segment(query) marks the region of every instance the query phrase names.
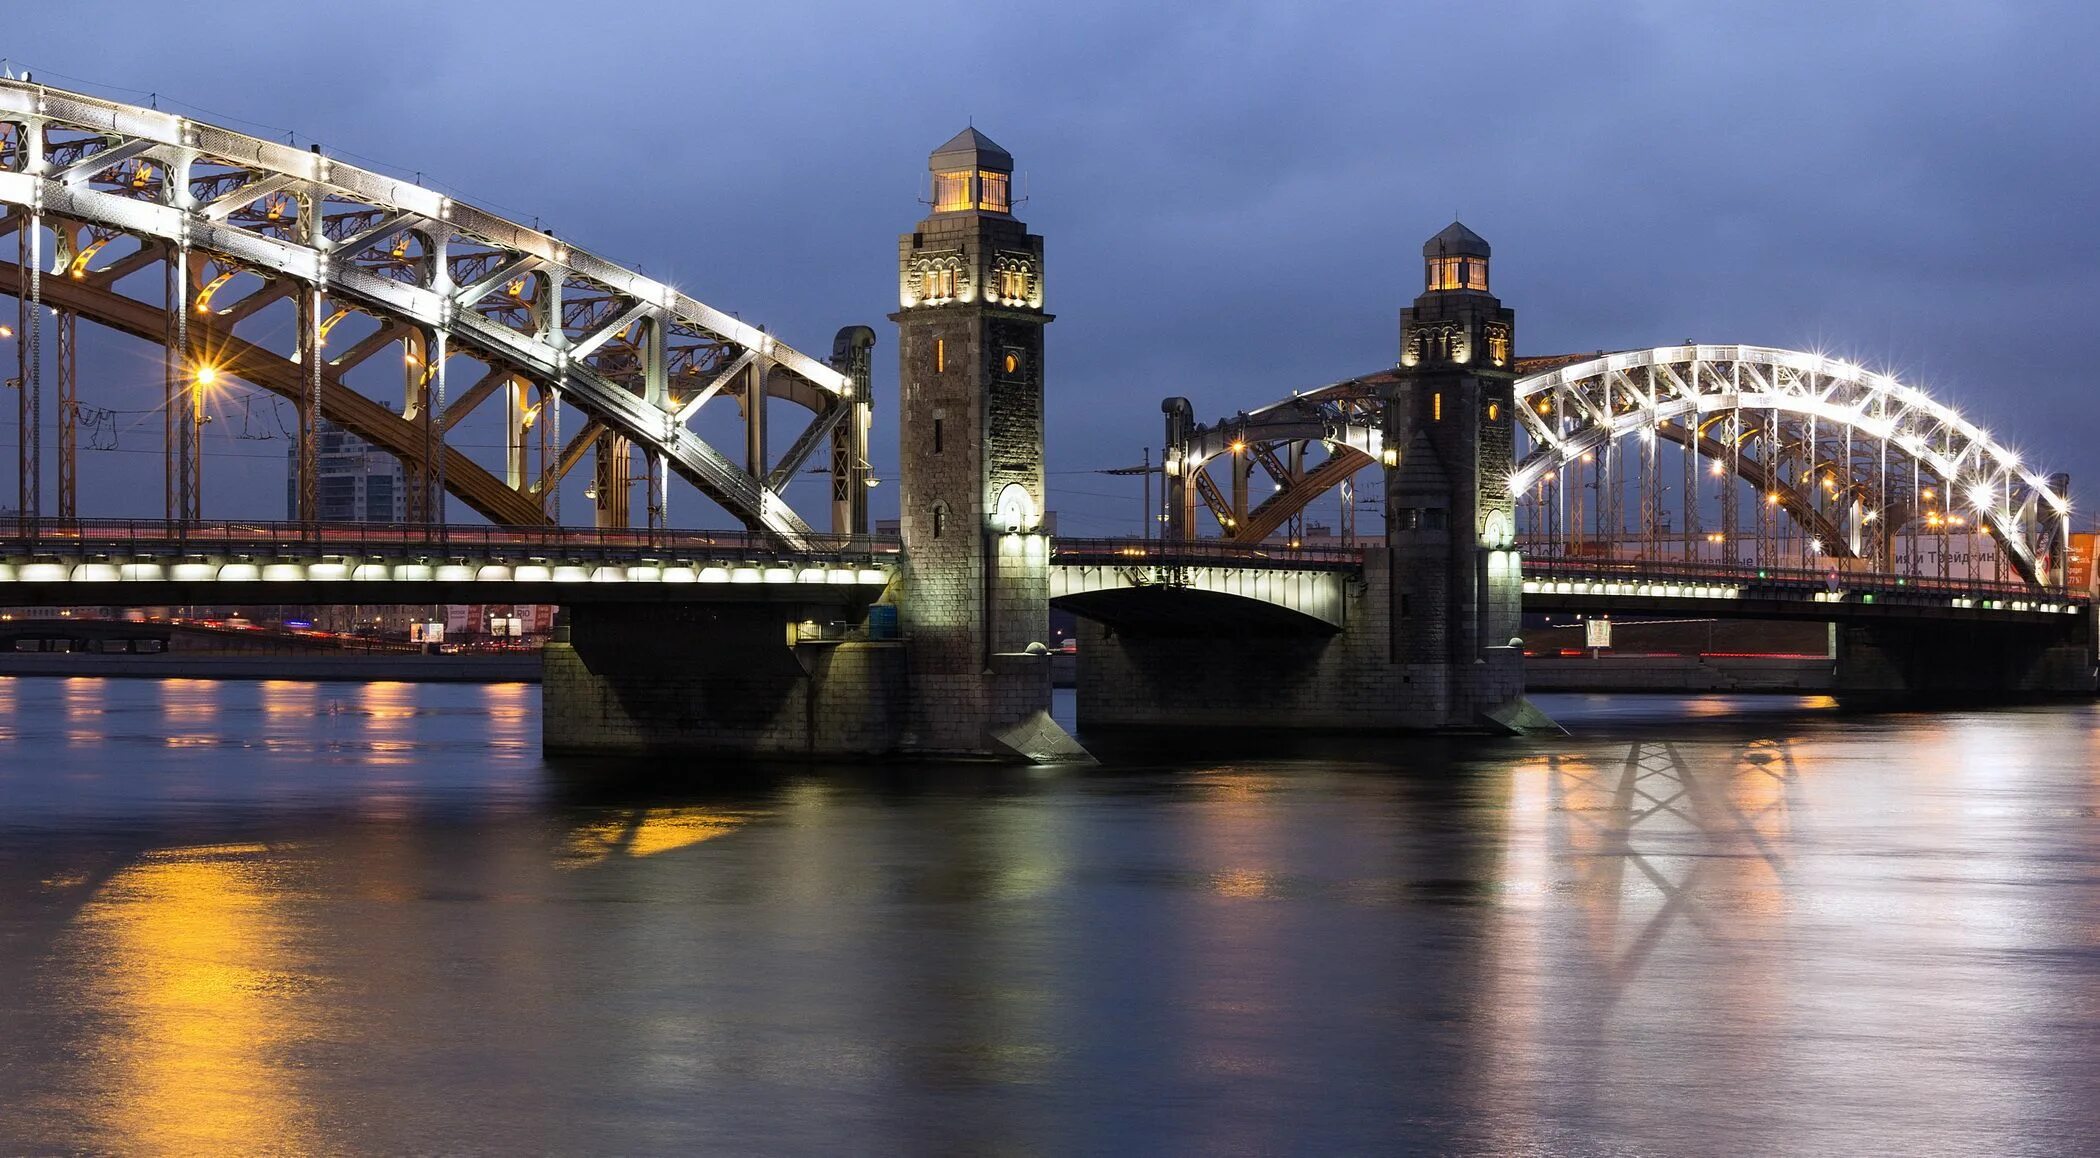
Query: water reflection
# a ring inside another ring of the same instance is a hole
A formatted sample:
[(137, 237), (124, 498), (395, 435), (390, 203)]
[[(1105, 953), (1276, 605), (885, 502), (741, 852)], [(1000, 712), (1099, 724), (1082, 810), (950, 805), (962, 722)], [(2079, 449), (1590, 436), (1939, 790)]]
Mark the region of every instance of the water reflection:
[(2100, 1127), (2089, 1092), (2100, 956), (2100, 712), (2089, 707), (1844, 721), (1817, 710), (1736, 714), (1689, 702), (1667, 730), (1607, 711), (1594, 732), (1532, 743), (1378, 744), (1338, 757), (1074, 771), (839, 767), (747, 775), (701, 761), (654, 760), (613, 794), (588, 771), (540, 765), (532, 688), (0, 681), (0, 727), (20, 732), (0, 776), (0, 991), (30, 996), (0, 1005), (0, 1152), (452, 1151), (1778, 1153), (2062, 1151)]
[(82, 1065), (69, 1084), (97, 1107), (92, 1148), (124, 1153), (230, 1153), (259, 1146), (294, 1153), (313, 1148), (307, 1131), (311, 1112), (300, 1091), (301, 1049), (312, 1036), (314, 978), (302, 960), (296, 923), (284, 910), (284, 879), (273, 871), (270, 849), (258, 843), (155, 850), (107, 881), (80, 910), (71, 933), (58, 947), (61, 957), (88, 962), (67, 1001), (92, 1011), (95, 1028), (80, 1044)]

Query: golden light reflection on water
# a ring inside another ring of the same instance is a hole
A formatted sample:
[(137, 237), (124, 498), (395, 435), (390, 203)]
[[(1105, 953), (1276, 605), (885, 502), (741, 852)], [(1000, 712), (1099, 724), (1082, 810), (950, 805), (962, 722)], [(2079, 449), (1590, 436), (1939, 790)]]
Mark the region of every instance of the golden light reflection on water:
[(413, 685), (399, 682), (371, 682), (360, 686), (357, 698), (358, 707), (365, 716), (384, 725), (398, 726), (397, 722), (412, 718), (417, 712)]
[(318, 713), (318, 686), (310, 681), (266, 680), (260, 684), (263, 710), (266, 716), (274, 718), (287, 718), (304, 721)]
[(743, 826), (752, 816), (688, 808), (623, 809), (570, 831), (558, 862), (563, 868), (581, 868), (617, 856), (648, 857), (685, 848), (728, 834)]
[(199, 722), (210, 720), (218, 716), (220, 688), (214, 681), (195, 679), (167, 679), (158, 682), (162, 701), (161, 708), (164, 717), (170, 721)]
[(310, 1111), (300, 1091), (298, 1048), (311, 1036), (313, 975), (304, 967), (293, 921), (284, 913), (270, 849), (258, 844), (227, 844), (155, 851), (111, 878), (79, 913), (65, 950), (88, 971), (80, 996), (108, 1015), (107, 1028), (84, 1048), (86, 1071), (76, 1084), (99, 1091), (100, 1126), (107, 1134), (94, 1149), (139, 1154), (309, 1152)]

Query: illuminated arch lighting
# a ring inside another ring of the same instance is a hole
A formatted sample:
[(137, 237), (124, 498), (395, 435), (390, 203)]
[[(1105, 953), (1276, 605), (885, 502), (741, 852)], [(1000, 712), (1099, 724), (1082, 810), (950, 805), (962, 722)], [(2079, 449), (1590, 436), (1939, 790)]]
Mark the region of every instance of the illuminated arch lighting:
[[(1514, 473), (1517, 491), (1528, 488), (1540, 474), (1674, 416), (1736, 410), (1773, 410), (1835, 422), (1893, 444), (1943, 478), (1977, 485), (1976, 468), (1992, 462), (2009, 477), (2017, 477), (2048, 508), (2061, 516), (2069, 511), (2068, 497), (2053, 490), (2042, 475), (2020, 468), (2018, 455), (1956, 411), (1889, 375), (1817, 353), (1744, 345), (1694, 345), (1619, 352), (1523, 378), (1516, 383), (1517, 416), (1536, 446)], [(1562, 437), (1535, 417), (1534, 399), (1564, 390), (1577, 397), (1586, 380), (1693, 361), (1786, 370), (1837, 379), (1870, 392), (1858, 405), (1841, 405), (1771, 384), (1712, 392), (1700, 389), (1704, 379), (1692, 382), (1692, 393), (1609, 414), (1607, 426), (1590, 425), (1572, 437)], [(1989, 497), (1978, 505), (1988, 526), (2028, 570), (2035, 565), (2032, 549), (2009, 523), (2015, 514)], [(1866, 412), (1876, 396), (1901, 409), (1904, 418), (1928, 420), (1935, 430), (1922, 433)], [(1946, 451), (1932, 447), (1931, 433), (1953, 434), (1938, 440)]]

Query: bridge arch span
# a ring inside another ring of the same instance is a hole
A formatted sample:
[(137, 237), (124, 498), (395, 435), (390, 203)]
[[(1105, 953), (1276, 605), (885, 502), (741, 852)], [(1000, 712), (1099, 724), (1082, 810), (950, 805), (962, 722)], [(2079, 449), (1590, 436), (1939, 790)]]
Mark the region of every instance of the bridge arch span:
[[(506, 479), (489, 490), (490, 474), (440, 449), (449, 401), (469, 407), (512, 380), (580, 414), (552, 482), (602, 438), (623, 440), (678, 474), (744, 524), (792, 547), (809, 541), (811, 522), (785, 501), (784, 487), (827, 442), (834, 473), (832, 527), (866, 510), (850, 487), (865, 484), (867, 409), (865, 357), (845, 368), (809, 357), (755, 326), (545, 232), (408, 181), (178, 115), (13, 79), (0, 79), (0, 208), (16, 231), (22, 256), (6, 273), (26, 301), (25, 325), (41, 326), (40, 305), (57, 305), (59, 283), (85, 284), (163, 314), (158, 335), (137, 318), (113, 325), (168, 346), (171, 384), (190, 369), (200, 342), (272, 302), (292, 298), (300, 307), (301, 449), (310, 448), (313, 413), (356, 416), (340, 372), (397, 343), (408, 366), (401, 415), (419, 437), (368, 415), (359, 431), (397, 454), (431, 492), (442, 486), (491, 518), (538, 521), (540, 480)], [(733, 401), (743, 416), (745, 445), (725, 454), (692, 427), (704, 405)], [(764, 421), (766, 398), (785, 399), (812, 415), (783, 455), (770, 452)], [(327, 330), (351, 312), (377, 319), (386, 333), (340, 354), (325, 350)], [(119, 293), (116, 282), (158, 261), (167, 267), (165, 300), (146, 303)], [(262, 288), (230, 304), (213, 298), (239, 275), (253, 275)], [(455, 357), (481, 363), (471, 386), (446, 380)], [(76, 307), (98, 306), (104, 321), (126, 308), (103, 297)], [(282, 376), (269, 367), (257, 385), (283, 393)], [(25, 388), (41, 392), (40, 363)]]
[[(2060, 482), (2023, 465), (2016, 452), (1956, 411), (1888, 375), (1815, 353), (1748, 345), (1686, 345), (1572, 358), (1520, 360), (1516, 393), (1522, 455), (1509, 483), (1538, 516), (1550, 496), (1538, 492), (1585, 471), (1599, 477), (1584, 485), (1603, 504), (1634, 475), (1608, 460), (1629, 443), (1647, 459), (1647, 497), (1687, 484), (1658, 478), (1647, 446), (1675, 443), (1686, 465), (1739, 481), (1786, 518), (1825, 556), (1892, 568), (1896, 532), (1977, 525), (1996, 541), (2011, 571), (2028, 584), (2061, 585), (2068, 537), (2069, 496)], [(1173, 534), (1192, 536), (1198, 503), (1209, 506), (1225, 538), (1258, 543), (1301, 516), (1307, 506), (1381, 460), (1385, 374), (1333, 384), (1201, 427), (1181, 399), (1167, 402), (1168, 523)], [(1247, 493), (1257, 470), (1270, 476), (1274, 491), (1252, 504)], [(1231, 462), (1232, 496), (1204, 472), (1219, 461)], [(1721, 543), (1737, 530), (1732, 496), (1722, 505)], [(1672, 531), (1689, 543), (1701, 530), (1688, 525)], [(1644, 500), (1641, 521), (1659, 505)]]
[[(1747, 345), (1685, 345), (1607, 354), (1524, 377), (1516, 384), (1517, 416), (1530, 446), (1509, 479), (1512, 493), (1530, 496), (1536, 513), (1547, 497), (1537, 492), (1584, 464), (1605, 480), (1597, 493), (1610, 494), (1607, 458), (1629, 443), (1648, 460), (1641, 471), (1643, 519), (1662, 505), (1648, 500), (1663, 488), (1650, 447), (1669, 441), (1683, 449), (1681, 495), (1696, 494), (1704, 474), (1742, 480), (1805, 531), (1822, 553), (1894, 569), (1894, 535), (1920, 520), (1935, 528), (1974, 522), (1996, 540), (2009, 567), (2028, 584), (2060, 585), (2070, 505), (2062, 484), (2023, 465), (2017, 453), (1953, 409), (1889, 375), (1816, 353)], [(1688, 524), (1675, 531), (1688, 543), (1698, 534), (1699, 503), (1680, 504)], [(1737, 517), (1732, 493), (1721, 508), (1723, 519)], [(1725, 544), (1737, 527), (1712, 532)]]
[(1199, 565), (1116, 565), (1058, 563), (1050, 569), (1050, 604), (1120, 629), (1170, 635), (1332, 635), (1345, 627), (1345, 604), (1352, 573), (1334, 570), (1297, 570)]

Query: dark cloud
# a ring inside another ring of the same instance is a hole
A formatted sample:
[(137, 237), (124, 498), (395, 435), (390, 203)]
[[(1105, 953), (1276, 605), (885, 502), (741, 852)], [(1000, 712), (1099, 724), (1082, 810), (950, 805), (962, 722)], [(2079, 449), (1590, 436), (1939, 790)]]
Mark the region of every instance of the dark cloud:
[[(2100, 170), (2090, 140), (2100, 107), (2089, 59), (2100, 19), (2086, 3), (1652, 3), (833, 5), (371, 3), (262, 17), (229, 7), (74, 1), (10, 14), (6, 54), (46, 71), (160, 93), (426, 176), (661, 276), (819, 352), (839, 324), (880, 321), (894, 299), (894, 238), (919, 216), (925, 154), (969, 118), (1015, 154), (1031, 199), (1021, 212), (1050, 243), (1052, 469), (1067, 472), (1129, 463), (1158, 435), (1157, 398), (1187, 393), (1211, 416), (1391, 362), (1397, 309), (1417, 289), (1416, 246), (1457, 212), (1496, 244), (1498, 290), (1518, 311), (1521, 350), (1534, 353), (1700, 339), (1823, 348), (1910, 374), (2044, 463), (2100, 480), (2090, 421)], [(1130, 530), (1137, 519), (1134, 481), (1055, 475), (1069, 530)], [(881, 462), (896, 453), (886, 410)], [(887, 362), (878, 389), (894, 404)]]

